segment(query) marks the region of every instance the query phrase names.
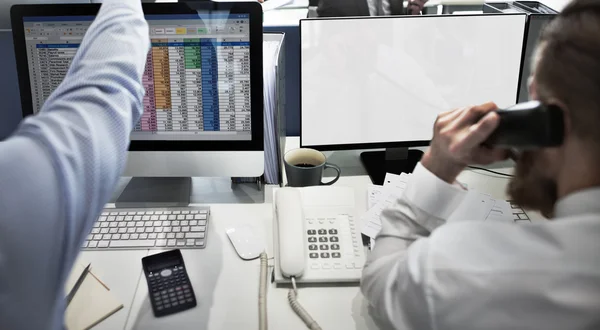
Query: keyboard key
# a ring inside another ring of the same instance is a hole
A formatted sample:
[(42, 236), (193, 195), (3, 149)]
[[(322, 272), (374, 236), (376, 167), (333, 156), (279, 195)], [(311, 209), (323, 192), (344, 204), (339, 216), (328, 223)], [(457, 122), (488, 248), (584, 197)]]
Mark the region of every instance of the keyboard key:
[(136, 233), (142, 233), (144, 232), (144, 228), (142, 227), (137, 227), (136, 229)]
[(122, 221), (126, 218), (123, 216), (117, 216), (116, 219), (116, 221)]
[(156, 233), (152, 233), (148, 235), (148, 238), (151, 239), (155, 239), (157, 238), (157, 234)]
[(162, 239), (166, 238), (166, 233), (159, 233), (157, 236), (158, 239)]
[(135, 233), (135, 228), (128, 228), (127, 230), (127, 234), (128, 233), (130, 234)]
[(190, 231), (193, 232), (204, 232), (206, 230), (206, 226), (194, 226), (190, 228)]
[(114, 234), (118, 232), (118, 228), (110, 228), (109, 231), (110, 234)]
[(105, 234), (108, 233), (109, 229), (107, 228), (101, 228), (100, 231), (101, 234)]
[(118, 225), (119, 228), (123, 228), (127, 226), (128, 222), (119, 222)]
[(198, 221), (196, 220), (191, 220), (190, 222), (189, 220), (189, 225), (192, 226), (196, 226), (198, 223)]
[(176, 233), (176, 235), (175, 235), (177, 239), (182, 239), (186, 236), (185, 235), (184, 233)]
[(131, 234), (130, 237), (130, 239), (135, 240), (137, 240), (139, 238), (139, 234), (135, 233), (136, 234)]
[(136, 222), (132, 222), (134, 221), (130, 222), (127, 222), (127, 227), (134, 227), (136, 226)]
[(112, 236), (112, 240), (117, 240), (121, 239), (121, 234), (113, 234)]
[(160, 226), (162, 225), (162, 221), (154, 221), (153, 226), (156, 227)]
[(100, 231), (100, 229), (98, 228), (93, 228), (91, 232), (93, 234), (98, 234)]
[(167, 246), (172, 247), (176, 245), (176, 240), (174, 239), (169, 239), (167, 242)]
[(109, 225), (109, 223), (107, 222), (102, 222), (100, 225), (101, 228), (107, 228)]
[(104, 234), (102, 237), (102, 239), (106, 240), (110, 240), (112, 236), (112, 234)]
[(186, 215), (185, 219), (188, 220), (193, 220), (194, 219), (194, 215), (193, 215), (189, 214), (191, 215)]
[(206, 220), (199, 220), (198, 222), (198, 226), (206, 226), (207, 222)]
[(156, 246), (158, 247), (162, 247), (166, 246), (167, 240), (165, 239), (157, 239), (156, 242)]
[(178, 215), (177, 218), (177, 220), (185, 220), (185, 215)]
[(100, 223), (99, 222), (95, 222), (93, 225), (94, 228), (99, 228), (100, 227)]
[(203, 246), (205, 245), (205, 241), (202, 239), (196, 239), (195, 244), (197, 246)]
[(155, 227), (154, 230), (154, 232), (159, 233), (160, 233), (164, 230), (163, 229), (162, 227)]
[(88, 245), (89, 248), (96, 248), (98, 243), (98, 241), (90, 241)]
[(166, 215), (161, 215), (159, 218), (159, 220), (163, 221), (168, 220), (168, 216)]
[(107, 221), (115, 221), (116, 219), (116, 217), (114, 216), (109, 216), (108, 218), (107, 216)]
[(181, 229), (182, 232), (188, 232), (190, 231), (190, 227), (188, 226), (183, 226)]
[(134, 216), (133, 219), (134, 221), (138, 221), (142, 220), (142, 217), (138, 215)]
[(123, 234), (127, 232), (127, 228), (119, 228), (118, 231), (119, 234)]
[(176, 220), (177, 218), (177, 216), (175, 215), (169, 215), (168, 218), (168, 220)]
[(111, 217), (112, 216), (114, 216), (118, 215), (118, 212), (110, 212)]
[(97, 234), (95, 235), (94, 235), (93, 239), (96, 240), (101, 240), (103, 236), (102, 234)]
[(194, 215), (194, 219), (197, 220), (206, 220), (207, 218), (208, 217), (204, 214), (196, 214), (198, 215)]
[(144, 226), (144, 222), (143, 221), (139, 221), (135, 223), (135, 226), (138, 227), (142, 227)]
[(144, 224), (145, 227), (152, 227), (154, 223), (153, 221), (145, 221)]
[(166, 238), (171, 239), (175, 238), (175, 233), (167, 233)]
[(106, 216), (102, 216), (100, 217), (99, 217), (98, 221), (103, 222), (101, 221), (106, 221), (107, 219), (107, 217)]
[(181, 231), (181, 227), (175, 226), (176, 227), (172, 227), (172, 231), (176, 233)]
[(180, 226), (180, 221), (175, 220), (177, 221), (172, 221), (171, 224), (173, 226)]
[(88, 241), (84, 241), (81, 247), (82, 248), (86, 248), (88, 245)]
[(195, 232), (193, 233), (187, 233), (185, 234), (185, 238), (205, 238), (205, 233), (203, 232)]
[(145, 230), (146, 233), (152, 233), (154, 232), (154, 228), (152, 227), (146, 227)]
[(168, 226), (164, 226), (166, 227), (163, 227), (163, 232), (168, 233), (168, 232), (172, 232), (172, 227)]
[(103, 216), (105, 216), (110, 215), (108, 214), (110, 213), (105, 211), (100, 214)]
[(140, 234), (139, 237), (140, 240), (144, 240), (148, 238), (148, 234), (146, 233), (142, 233), (144, 234)]
[(98, 248), (105, 248), (109, 246), (109, 241), (105, 240), (103, 240), (98, 242)]
[(146, 221), (150, 220), (150, 216), (146, 215), (141, 218), (143, 219), (141, 220)]
[(122, 234), (121, 237), (121, 239), (126, 240), (128, 240), (130, 238), (130, 234)]
[(180, 213), (185, 214), (190, 214), (190, 211), (185, 210), (187, 211), (183, 211)]
[(186, 245), (189, 246), (194, 246), (195, 244), (195, 240), (193, 239), (187, 239), (186, 241)]
[(185, 240), (177, 240), (177, 244), (175, 245), (180, 246), (185, 246)]
[(155, 245), (155, 240), (140, 240), (130, 241), (132, 240), (125, 241), (121, 240), (119, 241), (111, 241), (110, 243), (110, 247), (154, 247)]
[(150, 217), (151, 222), (152, 221), (156, 221), (159, 220), (159, 216), (158, 215), (154, 215)]
[(188, 226), (189, 225), (189, 221), (185, 220), (183, 221), (181, 221), (181, 226)]

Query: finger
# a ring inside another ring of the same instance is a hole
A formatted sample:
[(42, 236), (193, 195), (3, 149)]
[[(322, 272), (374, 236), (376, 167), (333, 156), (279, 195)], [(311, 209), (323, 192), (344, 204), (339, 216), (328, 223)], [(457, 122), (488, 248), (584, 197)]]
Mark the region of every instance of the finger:
[(462, 126), (469, 125), (480, 120), (484, 116), (490, 112), (498, 109), (497, 105), (493, 102), (489, 102), (481, 105), (471, 107), (471, 108), (466, 111), (461, 118), (457, 121), (457, 125)]
[(453, 110), (443, 113), (439, 115), (438, 120), (442, 122), (445, 126), (446, 125), (457, 119), (457, 118), (463, 114), (463, 112), (467, 110), (469, 108), (458, 108)]
[(485, 141), (491, 133), (495, 130), (499, 123), (500, 118), (496, 112), (491, 112), (486, 115), (479, 121), (473, 125), (468, 128), (468, 132), (457, 144), (457, 150), (466, 150), (471, 149), (477, 147)]

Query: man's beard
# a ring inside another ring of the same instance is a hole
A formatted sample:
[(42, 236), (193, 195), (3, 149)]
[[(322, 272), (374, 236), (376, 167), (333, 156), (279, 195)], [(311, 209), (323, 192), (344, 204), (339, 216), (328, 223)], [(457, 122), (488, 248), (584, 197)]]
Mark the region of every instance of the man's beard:
[(508, 186), (508, 194), (514, 203), (526, 209), (530, 209), (540, 211), (545, 217), (550, 218), (553, 216), (554, 206), (558, 198), (558, 190), (556, 181), (550, 178), (543, 176), (541, 166), (545, 165), (539, 163), (540, 159), (536, 156), (534, 152), (523, 152), (520, 156), (516, 163), (515, 174)]

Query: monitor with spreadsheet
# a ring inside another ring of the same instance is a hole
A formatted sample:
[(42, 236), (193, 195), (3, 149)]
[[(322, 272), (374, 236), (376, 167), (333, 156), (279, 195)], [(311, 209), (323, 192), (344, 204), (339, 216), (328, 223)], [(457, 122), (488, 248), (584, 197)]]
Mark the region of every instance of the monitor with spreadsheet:
[[(144, 114), (132, 131), (130, 151), (147, 151), (137, 161), (130, 155), (129, 163), (148, 168), (155, 162), (147, 163), (154, 152), (191, 151), (233, 151), (240, 152), (259, 151), (262, 156), (263, 144), (262, 33), (262, 13), (259, 5), (252, 3), (223, 3), (199, 2), (195, 3), (178, 3), (142, 4), (149, 27), (151, 47), (147, 57), (143, 80), (145, 95), (143, 100)], [(99, 5), (43, 5), (19, 6), (13, 13), (13, 28), (24, 116), (41, 111), (45, 101), (63, 80), (87, 30), (95, 18)], [(162, 155), (169, 157), (168, 167), (162, 166), (171, 175), (184, 158), (192, 156), (188, 153)], [(137, 168), (134, 172), (148, 173), (145, 169)], [(234, 158), (221, 154), (224, 158), (235, 162)]]
[(494, 101), (502, 108), (516, 103), (526, 19), (526, 14), (503, 14), (499, 15), (436, 15), (357, 18), (309, 19), (301, 21), (301, 145), (325, 150), (346, 149), (402, 148), (428, 145), (433, 133), (433, 123), (439, 113), (458, 107)]

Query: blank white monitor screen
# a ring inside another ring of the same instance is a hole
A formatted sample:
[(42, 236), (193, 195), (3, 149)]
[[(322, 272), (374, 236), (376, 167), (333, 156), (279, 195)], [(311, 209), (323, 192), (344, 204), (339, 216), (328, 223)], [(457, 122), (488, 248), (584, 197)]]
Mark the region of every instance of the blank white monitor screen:
[(439, 113), (460, 107), (494, 101), (500, 107), (510, 106), (516, 102), (526, 19), (526, 15), (481, 15), (459, 16), (436, 16), (301, 20), (301, 142), (303, 146), (322, 146), (427, 141), (432, 138), (434, 121)]

